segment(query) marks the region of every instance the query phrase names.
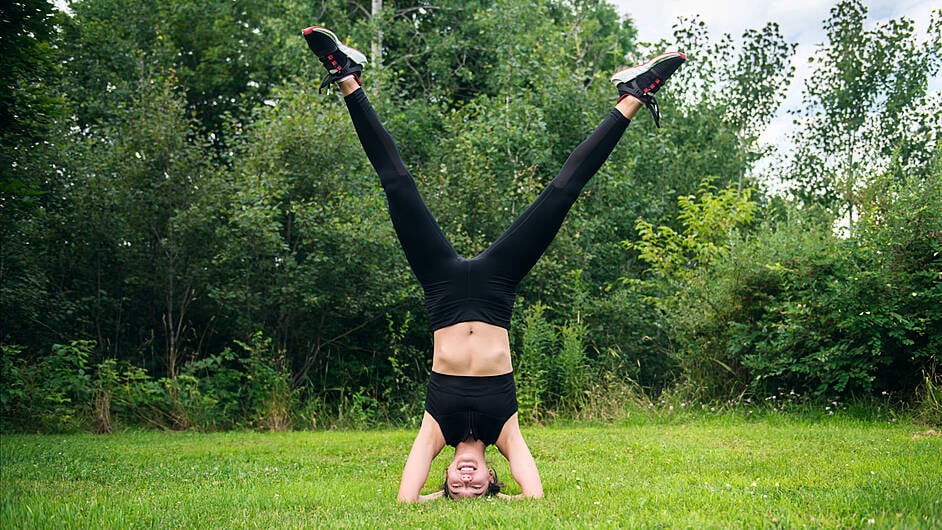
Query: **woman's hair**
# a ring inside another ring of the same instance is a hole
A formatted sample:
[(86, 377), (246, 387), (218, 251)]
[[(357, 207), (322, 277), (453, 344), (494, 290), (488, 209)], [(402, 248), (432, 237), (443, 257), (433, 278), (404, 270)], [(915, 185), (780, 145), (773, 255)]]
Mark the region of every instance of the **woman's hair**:
[[(488, 484), (487, 488), (481, 496), (495, 496), (501, 491), (504, 486), (503, 482), (500, 482), (494, 469), (488, 465), (488, 468), (491, 479)], [(446, 469), (446, 477), (442, 486), (442, 490), (445, 497), (454, 499), (448, 486), (447, 473)]]

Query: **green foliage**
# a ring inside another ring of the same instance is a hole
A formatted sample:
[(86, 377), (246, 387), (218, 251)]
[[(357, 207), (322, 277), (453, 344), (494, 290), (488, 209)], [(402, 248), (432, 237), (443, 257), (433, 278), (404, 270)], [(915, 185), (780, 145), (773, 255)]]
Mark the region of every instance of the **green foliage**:
[(750, 264), (743, 276), (748, 282), (738, 291), (742, 297), (733, 301), (755, 300), (751, 308), (757, 318), (751, 321), (742, 319), (736, 324), (730, 340), (731, 354), (750, 370), (754, 388), (759, 392), (769, 393), (782, 388), (824, 396), (871, 390), (874, 374), (891, 359), (882, 355), (879, 339), (866, 331), (868, 326), (881, 320), (883, 315), (871, 320), (874, 303), (880, 296), (872, 277), (855, 266), (854, 248), (830, 234), (827, 226), (812, 230), (794, 223), (779, 228), (768, 240), (749, 245), (735, 259)]
[(35, 387), (38, 383), (35, 379), (35, 371), (23, 356), (23, 346), (0, 343), (0, 378), (4, 382), (0, 387), (0, 431), (7, 431), (18, 425), (23, 425), (30, 417), (29, 405), (36, 391)]
[[(611, 70), (639, 62), (667, 45), (636, 43), (633, 24), (606, 1), (445, 0), (434, 5), (387, 1), (375, 17), (364, 2), (81, 0), (63, 14), (42, 0), (4, 4), (3, 54), (0, 208), (0, 342), (3, 346), (3, 430), (88, 428), (101, 432), (144, 425), (165, 429), (199, 429), (370, 426), (416, 420), (429, 367), (429, 339), (423, 299), (390, 225), (382, 193), (337, 95), (316, 93), (322, 70), (305, 46), (299, 30), (308, 23), (334, 27), (349, 45), (376, 52), (364, 74), (367, 90), (440, 224), (461, 254), (471, 256), (488, 246), (537, 195), (612, 106)], [(656, 131), (642, 112), (580, 198), (553, 244), (520, 286), (512, 336), (523, 416), (533, 422), (603, 404), (604, 388), (623, 398), (669, 389), (677, 381), (722, 397), (751, 387), (757, 392), (800, 379), (821, 393), (913, 389), (937, 364), (938, 339), (927, 331), (938, 326), (937, 209), (939, 97), (924, 97), (925, 79), (937, 71), (942, 28), (937, 15), (923, 39), (905, 19), (868, 26), (860, 2), (841, 2), (824, 25), (829, 39), (814, 58), (821, 83), (806, 90), (809, 130), (797, 140), (799, 159), (781, 173), (804, 205), (851, 190), (859, 222), (839, 241), (805, 209), (788, 221), (766, 220), (756, 237), (741, 233), (762, 218), (749, 169), (768, 149), (757, 141), (783, 99), (794, 49), (774, 22), (713, 43), (699, 18), (679, 20), (673, 40), (691, 58), (659, 95), (665, 127)], [(845, 166), (862, 171), (860, 152), (877, 157), (869, 176), (841, 189)], [(56, 365), (54, 383), (38, 371)]]
[(88, 361), (94, 346), (93, 341), (73, 341), (68, 344), (54, 344), (50, 353), (36, 360), (29, 357), (22, 347), (14, 345), (3, 345), (1, 350), (3, 386), (0, 396), (3, 418), (2, 429), (19, 429), (33, 431), (72, 431), (80, 427), (92, 412), (90, 405), (94, 392)]
[[(656, 228), (641, 219), (637, 224), (640, 242), (624, 241), (626, 248), (637, 250), (641, 259), (648, 263), (651, 276), (648, 284), (634, 283), (637, 287), (650, 292), (648, 300), (658, 308), (667, 327), (667, 337), (661, 338), (664, 349), (674, 356), (688, 383), (701, 387), (711, 394), (728, 392), (736, 388), (728, 386), (729, 373), (735, 371), (721, 341), (714, 335), (722, 326), (728, 304), (717, 299), (716, 284), (704, 277), (714, 264), (727, 258), (739, 239), (739, 231), (754, 220), (757, 204), (751, 200), (751, 189), (737, 191), (733, 186), (717, 191), (708, 178), (701, 185), (699, 197), (686, 196), (679, 199), (680, 212), (677, 217), (684, 228), (681, 234), (666, 226)], [(704, 332), (707, 328), (714, 333)]]
[[(673, 30), (677, 42), (690, 57), (690, 61), (672, 77), (672, 83), (676, 80), (687, 98), (719, 106), (725, 117), (747, 143), (753, 143), (774, 116), (785, 96), (782, 86), (787, 86), (794, 73), (794, 68), (789, 61), (798, 44), (785, 42), (777, 23), (769, 22), (760, 29), (748, 29), (735, 42), (731, 35), (725, 34), (716, 43), (710, 40), (707, 25), (697, 16), (680, 19)], [(714, 97), (722, 92), (723, 98)]]
[(246, 372), (245, 379), (245, 386), (247, 401), (256, 426), (273, 431), (288, 430), (291, 426), (291, 413), (294, 397), (291, 385), (291, 374), (287, 367), (284, 352), (273, 349), (271, 339), (265, 337), (260, 333), (255, 333), (249, 343), (238, 343), (248, 355), (244, 360)]
[(544, 318), (545, 306), (539, 303), (529, 306), (523, 316), (521, 340), (515, 370), (515, 374), (520, 417), (525, 421), (532, 422), (538, 421), (546, 414), (549, 385), (551, 374), (550, 364), (553, 358), (553, 349), (555, 345), (555, 331), (550, 323)]
[[(49, 160), (50, 140), (61, 126), (69, 112), (69, 105), (62, 92), (59, 35), (47, 28), (59, 21), (51, 1), (45, 0), (24, 0), (0, 4), (0, 96), (0, 342), (21, 344), (34, 351), (50, 349), (52, 341), (40, 345), (32, 340), (39, 320), (55, 303), (50, 300), (54, 295), (46, 290), (47, 272), (40, 261), (32, 260), (36, 243), (36, 220), (44, 215), (43, 208), (48, 200), (48, 174), (53, 163)], [(54, 339), (60, 342), (80, 335), (64, 334)]]
[(547, 306), (538, 302), (526, 308), (522, 316), (520, 340), (515, 365), (517, 392), (520, 418), (528, 422), (537, 422), (562, 414), (571, 414), (579, 410), (586, 403), (585, 398), (591, 372), (587, 363), (585, 343), (588, 327), (577, 315), (557, 326), (547, 319)]
[(237, 2), (197, 2), (190, 0), (153, 1), (103, 0), (86, 0), (71, 4), (72, 15), (64, 23), (65, 49), (72, 96), (78, 105), (80, 122), (84, 125), (120, 117), (121, 109), (131, 107), (139, 95), (138, 80), (173, 73), (181, 80), (187, 105), (204, 128), (218, 131), (226, 115), (247, 116), (253, 106), (261, 104), (271, 89), (289, 75), (298, 73), (305, 50), (294, 45), (300, 43), (298, 21), (308, 16), (309, 3), (250, 0)]
[(404, 316), (402, 322), (397, 325), (391, 316), (387, 316), (390, 342), (389, 351), (391, 355), (387, 358), (392, 372), (380, 382), (381, 393), (379, 393), (380, 401), (386, 405), (387, 418), (402, 418), (417, 424), (422, 414), (426, 388), (425, 383), (431, 368), (426, 350), (409, 343), (410, 335), (414, 332), (415, 320), (411, 312), (407, 311)]
[[(771, 22), (759, 29), (748, 29), (736, 40), (727, 33), (715, 42), (710, 39), (707, 26), (698, 16), (680, 19), (674, 27), (674, 39), (677, 46), (688, 54), (689, 60), (671, 78), (670, 104), (678, 108), (671, 114), (682, 114), (676, 129), (672, 130), (666, 146), (669, 154), (666, 160), (681, 165), (673, 171), (686, 177), (679, 182), (675, 177), (668, 180), (676, 188), (664, 187), (660, 189), (673, 191), (667, 199), (672, 201), (674, 196), (692, 192), (706, 174), (716, 176), (719, 187), (735, 181), (740, 189), (748, 185), (748, 173), (753, 163), (764, 155), (770, 154), (772, 148), (759, 142), (760, 135), (777, 113), (795, 69), (790, 62), (798, 43), (786, 43), (777, 23)], [(667, 222), (673, 215), (672, 204), (667, 204), (667, 215), (658, 217), (660, 222)], [(663, 181), (663, 176), (654, 172), (653, 177)], [(712, 153), (724, 153), (716, 158)], [(670, 147), (685, 146), (679, 150)]]
[(58, 78), (60, 70), (59, 62), (58, 35), (46, 29), (58, 19), (53, 4), (48, 0), (22, 0), (15, 2), (5, 2), (0, 8), (0, 19), (4, 23), (0, 29), (0, 199), (3, 205), (3, 216), (0, 220), (0, 237), (7, 238), (8, 223), (21, 215), (27, 214), (40, 203), (39, 197), (43, 191), (42, 180), (30, 171), (30, 164), (23, 163), (31, 157), (31, 151), (44, 143), (50, 132), (67, 111), (66, 101), (59, 92)]
[(173, 379), (169, 378), (153, 379), (145, 369), (107, 358), (98, 365), (94, 381), (96, 393), (93, 405), (95, 417), (92, 431), (98, 433), (113, 432), (116, 427), (139, 426), (155, 427), (164, 430), (209, 429), (214, 419), (210, 413), (217, 400), (202, 393), (200, 389), (200, 380), (184, 372)]
[[(428, 7), (401, 6), (394, 3), (382, 16), (383, 44), (386, 49), (383, 64), (396, 83), (396, 92), (407, 99), (446, 100), (461, 104), (481, 95), (491, 96), (519, 93), (522, 97), (537, 89), (544, 92), (533, 97), (553, 97), (541, 81), (568, 77), (574, 68), (581, 77), (580, 85), (597, 70), (609, 71), (620, 65), (633, 46), (635, 31), (629, 20), (621, 21), (612, 4), (595, 0), (583, 2), (490, 0), (464, 1), (447, 0)], [(360, 42), (369, 42), (370, 38), (360, 33)], [(502, 54), (496, 55), (492, 51), (499, 48)], [(519, 75), (523, 70), (534, 75)]]
[(925, 179), (914, 176), (901, 182), (888, 178), (879, 180), (863, 195), (867, 198), (859, 224), (859, 240), (865, 253), (864, 267), (876, 274), (884, 296), (878, 299), (884, 319), (884, 333), (897, 345), (893, 362), (901, 366), (900, 376), (911, 389), (914, 381), (932, 373), (941, 360), (942, 339), (936, 331), (942, 326), (942, 248), (942, 163), (937, 159), (933, 173)]
[(2, 390), (3, 418), (2, 430), (72, 430), (89, 428), (98, 433), (112, 432), (115, 427), (148, 426), (164, 429), (185, 429), (214, 430), (239, 426), (246, 415), (243, 403), (259, 418), (259, 423), (278, 419), (273, 408), (284, 395), (285, 372), (262, 355), (254, 354), (240, 363), (231, 350), (187, 363), (177, 377), (154, 379), (145, 369), (114, 359), (105, 359), (93, 368), (89, 361), (94, 345), (91, 341), (76, 341), (68, 345), (56, 345), (50, 355), (44, 356), (39, 364), (32, 364), (21, 347), (4, 345), (2, 360), (4, 385)]
[(738, 229), (747, 226), (754, 220), (757, 203), (751, 199), (752, 189), (738, 191), (731, 186), (717, 192), (710, 179), (705, 179), (701, 184), (697, 196), (689, 195), (678, 198), (679, 212), (678, 219), (683, 227), (682, 233), (678, 233), (668, 226), (661, 226), (656, 229), (651, 223), (639, 219), (636, 226), (641, 241), (635, 242), (625, 241), (625, 247), (639, 251), (639, 257), (650, 265), (650, 269), (657, 277), (676, 284), (684, 283), (698, 267), (708, 266), (711, 262), (726, 255)]
[(73, 341), (67, 345), (54, 345), (51, 354), (44, 358), (40, 366), (40, 373), (43, 380), (40, 393), (46, 405), (40, 407), (40, 421), (49, 423), (59, 427), (70, 427), (76, 415), (88, 414), (88, 410), (83, 410), (92, 393), (91, 377), (88, 371), (88, 362), (90, 354), (94, 347), (94, 341)]
[[(825, 226), (813, 231), (795, 222), (780, 227), (765, 241), (757, 240), (746, 253), (735, 258), (741, 262), (763, 264), (769, 271), (761, 274), (766, 285), (757, 292), (743, 292), (749, 298), (768, 297), (759, 307), (764, 313), (752, 324), (744, 326), (732, 343), (743, 346), (743, 361), (752, 371), (758, 387), (806, 388), (819, 394), (898, 392), (911, 394), (938, 362), (939, 343), (935, 331), (940, 325), (940, 278), (938, 274), (942, 244), (938, 212), (942, 210), (939, 180), (912, 178), (901, 184), (886, 182), (878, 186), (859, 223), (857, 236), (847, 240), (836, 239)], [(785, 250), (783, 255), (761, 255), (764, 247)]]
[(247, 381), (246, 362), (230, 348), (225, 348), (219, 353), (191, 360), (181, 368), (182, 374), (197, 380), (199, 393), (205, 397), (202, 413), (197, 421), (200, 430), (221, 430), (245, 425), (247, 415), (244, 410), (245, 394), (255, 387)]
[(940, 326), (938, 273), (939, 267), (940, 230), (938, 212), (942, 210), (938, 180), (912, 179), (900, 185), (888, 181), (873, 193), (875, 204), (868, 206), (854, 238), (844, 239), (835, 236), (829, 224), (822, 224), (806, 213), (791, 211), (785, 220), (768, 219), (750, 239), (731, 239), (725, 251), (701, 263), (687, 255), (687, 262), (675, 256), (685, 248), (679, 244), (670, 246), (645, 240), (641, 243), (655, 271), (677, 271), (678, 267), (663, 267), (661, 263), (698, 263), (673, 275), (682, 281), (656, 299), (671, 327), (679, 362), (689, 384), (711, 396), (730, 396), (747, 389), (759, 396), (772, 394), (783, 388), (820, 397), (890, 392), (911, 395), (938, 363), (939, 342), (932, 330)]
[(586, 325), (579, 319), (567, 321), (559, 330), (560, 341), (561, 345), (556, 363), (560, 381), (559, 400), (562, 408), (577, 409), (582, 405), (589, 374), (585, 359), (585, 348), (584, 344), (587, 331)]

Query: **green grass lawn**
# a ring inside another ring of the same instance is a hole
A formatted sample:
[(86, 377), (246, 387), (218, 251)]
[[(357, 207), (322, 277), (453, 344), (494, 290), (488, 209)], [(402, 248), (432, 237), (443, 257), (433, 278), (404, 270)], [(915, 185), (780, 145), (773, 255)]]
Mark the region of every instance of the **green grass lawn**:
[[(138, 432), (109, 435), (6, 435), (2, 437), (2, 500), (0, 504), (0, 528), (215, 528), (396, 527), (557, 528), (564, 527), (753, 528), (770, 527), (883, 528), (942, 528), (942, 438), (924, 426), (832, 417), (815, 422), (785, 417), (746, 418), (730, 415), (687, 419), (682, 422), (652, 421), (606, 425), (552, 426), (525, 430), (543, 476), (546, 498), (538, 501), (477, 500), (457, 502), (444, 499), (421, 505), (398, 505), (395, 500), (400, 471), (414, 434), (404, 430), (358, 432), (220, 433), (215, 434)], [(447, 449), (434, 465), (427, 492), (437, 485), (452, 450)], [(506, 464), (494, 449), (489, 449), (503, 478), (510, 479)], [(518, 489), (507, 479), (510, 494)]]

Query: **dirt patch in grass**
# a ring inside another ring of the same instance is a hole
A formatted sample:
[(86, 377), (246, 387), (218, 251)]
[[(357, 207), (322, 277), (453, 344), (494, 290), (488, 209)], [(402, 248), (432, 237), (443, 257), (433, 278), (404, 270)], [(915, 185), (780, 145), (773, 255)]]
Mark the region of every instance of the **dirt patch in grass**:
[(930, 429), (925, 431), (913, 434), (912, 439), (916, 440), (927, 437), (937, 437), (942, 436), (942, 432), (937, 431), (933, 429)]

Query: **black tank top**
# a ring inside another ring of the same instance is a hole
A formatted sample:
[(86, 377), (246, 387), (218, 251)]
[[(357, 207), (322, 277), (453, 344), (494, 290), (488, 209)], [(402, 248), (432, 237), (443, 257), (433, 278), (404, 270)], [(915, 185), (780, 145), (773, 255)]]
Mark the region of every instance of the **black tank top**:
[(425, 405), (425, 409), (438, 423), (447, 444), (454, 446), (470, 437), (483, 442), (487, 445), (492, 445), (496, 442), (505, 423), (518, 409), (513, 372), (496, 376), (455, 376), (431, 372)]

